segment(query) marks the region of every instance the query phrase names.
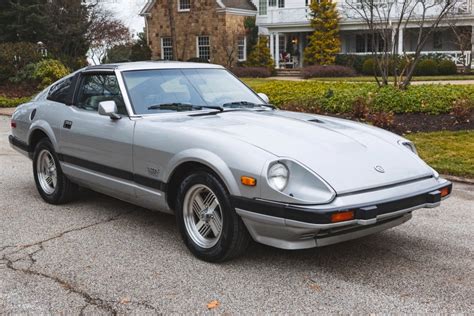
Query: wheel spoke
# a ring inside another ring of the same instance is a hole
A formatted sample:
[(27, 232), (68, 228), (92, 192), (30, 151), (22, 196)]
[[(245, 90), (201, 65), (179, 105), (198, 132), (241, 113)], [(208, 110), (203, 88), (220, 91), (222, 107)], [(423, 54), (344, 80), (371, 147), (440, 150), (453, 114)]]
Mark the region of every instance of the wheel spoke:
[(202, 215), (204, 208), (201, 207), (199, 202), (195, 199), (193, 202), (192, 207), (193, 210), (198, 219), (200, 219)]
[(196, 225), (196, 228), (200, 234), (204, 237), (207, 237), (211, 229), (209, 224), (204, 221), (200, 220)]
[(209, 192), (204, 201), (204, 204), (206, 208), (210, 206), (208, 205), (211, 205), (213, 201), (214, 200), (216, 199), (213, 193), (211, 192)]
[(214, 197), (214, 200), (212, 202), (209, 206), (209, 211), (215, 212), (216, 207), (219, 206), (219, 202), (218, 202), (217, 198)]
[(53, 178), (49, 176), (48, 175), (45, 179), (48, 185), (51, 186), (52, 186), (53, 182)]
[(217, 212), (214, 212), (214, 214), (209, 223), (210, 226), (214, 235), (215, 236), (219, 236), (220, 233), (222, 229), (222, 224), (221, 220), (220, 215), (217, 214)]

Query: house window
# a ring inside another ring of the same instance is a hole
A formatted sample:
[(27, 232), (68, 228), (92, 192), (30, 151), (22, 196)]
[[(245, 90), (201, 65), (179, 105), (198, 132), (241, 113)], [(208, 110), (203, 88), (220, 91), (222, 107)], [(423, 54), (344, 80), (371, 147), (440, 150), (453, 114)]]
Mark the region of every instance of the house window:
[(162, 37), (161, 40), (161, 55), (163, 60), (173, 60), (173, 47), (172, 38), (170, 37)]
[(197, 57), (202, 59), (205, 60), (210, 60), (210, 40), (209, 36), (198, 36), (197, 39)]
[(267, 1), (269, 0), (259, 0), (259, 15), (267, 15)]
[(365, 38), (365, 34), (357, 34), (356, 37), (356, 52), (366, 52)]
[(240, 61), (244, 61), (247, 59), (246, 52), (247, 48), (247, 44), (246, 37), (244, 36), (238, 38), (238, 60)]
[(284, 8), (285, 6), (285, 0), (269, 0), (268, 2), (268, 6), (270, 7), (274, 7), (278, 6), (280, 8)]
[(442, 49), (443, 45), (442, 38), (442, 33), (438, 31), (439, 32), (433, 32), (433, 49)]
[(183, 12), (190, 11), (191, 7), (191, 0), (178, 0), (178, 10), (179, 12)]

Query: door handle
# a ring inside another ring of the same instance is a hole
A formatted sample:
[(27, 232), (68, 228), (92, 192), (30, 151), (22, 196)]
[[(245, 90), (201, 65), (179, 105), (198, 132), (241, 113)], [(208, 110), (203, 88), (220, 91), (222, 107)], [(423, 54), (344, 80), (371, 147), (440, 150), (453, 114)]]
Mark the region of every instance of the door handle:
[(73, 122), (68, 120), (65, 120), (63, 126), (63, 128), (67, 129), (71, 129), (72, 127)]

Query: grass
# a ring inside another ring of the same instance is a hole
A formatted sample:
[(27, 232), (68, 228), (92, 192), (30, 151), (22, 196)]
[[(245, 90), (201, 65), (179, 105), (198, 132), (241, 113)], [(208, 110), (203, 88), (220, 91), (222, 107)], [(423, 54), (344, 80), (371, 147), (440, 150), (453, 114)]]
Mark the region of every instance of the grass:
[(468, 131), (455, 131), (457, 132), (446, 131), (427, 133), (418, 133), (405, 136), (413, 141), (416, 145), (420, 155), (432, 167), (442, 174), (447, 174), (457, 176), (462, 176), (470, 178), (474, 178), (474, 130)]

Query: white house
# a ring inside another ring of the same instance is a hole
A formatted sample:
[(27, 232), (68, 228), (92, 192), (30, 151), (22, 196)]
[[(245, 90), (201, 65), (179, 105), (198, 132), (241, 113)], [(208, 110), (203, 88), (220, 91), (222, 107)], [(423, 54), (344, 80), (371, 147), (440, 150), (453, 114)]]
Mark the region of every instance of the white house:
[[(311, 0), (252, 0), (258, 9), (257, 22), (261, 35), (270, 35), (270, 48), (277, 67), (281, 67), (288, 64), (294, 67), (301, 67), (304, 56), (304, 49), (307, 44), (307, 37), (312, 31), (310, 24), (310, 11), (308, 6)], [(474, 52), (474, 23), (473, 0), (457, 0), (455, 11), (440, 24), (441, 28), (432, 35), (423, 48), (423, 53), (439, 53), (447, 55), (459, 66), (468, 65)], [(356, 5), (361, 0), (336, 0), (339, 13), (341, 17), (340, 25), (341, 53), (346, 54), (370, 54), (372, 50), (372, 41), (365, 22), (359, 18), (354, 10), (350, 10), (347, 1), (353, 1)], [(415, 31), (418, 26), (415, 22), (410, 22), (401, 31), (397, 39), (399, 53), (411, 53), (415, 48), (416, 42)], [(471, 39), (471, 48), (460, 51), (459, 43), (455, 40), (451, 27), (466, 29)], [(292, 58), (284, 62), (280, 60), (284, 53), (288, 53)], [(389, 1), (393, 2), (398, 0), (379, 0), (381, 9)]]

